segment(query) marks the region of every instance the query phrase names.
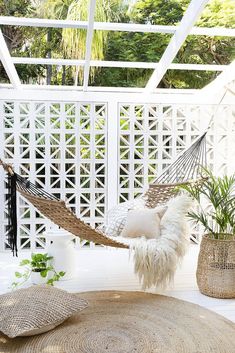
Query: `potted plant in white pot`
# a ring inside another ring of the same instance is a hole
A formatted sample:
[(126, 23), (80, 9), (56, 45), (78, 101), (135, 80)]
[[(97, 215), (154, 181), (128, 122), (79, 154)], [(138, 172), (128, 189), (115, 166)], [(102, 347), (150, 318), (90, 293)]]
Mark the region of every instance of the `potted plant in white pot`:
[(203, 226), (205, 233), (202, 238), (198, 260), (197, 271), (197, 282), (200, 292), (213, 297), (222, 298), (235, 298), (235, 175), (230, 176), (216, 177), (208, 170), (204, 169), (205, 177), (202, 182), (198, 184), (181, 186), (198, 202), (198, 210), (189, 213), (189, 217), (197, 223)]
[(31, 254), (31, 259), (24, 259), (20, 262), (20, 266), (23, 267), (24, 271), (19, 273), (19, 271), (15, 272), (15, 277), (21, 281), (17, 282), (13, 282), (11, 287), (15, 288), (22, 285), (30, 279), (33, 284), (45, 284), (45, 283), (53, 285), (55, 281), (57, 281), (65, 275), (65, 271), (56, 272), (54, 268), (51, 263), (53, 256), (49, 256), (46, 252), (45, 254), (39, 253), (35, 254)]

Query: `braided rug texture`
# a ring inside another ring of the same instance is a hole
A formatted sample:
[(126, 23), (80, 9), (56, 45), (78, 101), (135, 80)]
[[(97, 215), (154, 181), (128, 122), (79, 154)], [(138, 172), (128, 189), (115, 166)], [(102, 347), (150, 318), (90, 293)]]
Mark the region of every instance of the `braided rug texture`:
[(94, 292), (79, 293), (79, 296), (89, 301), (89, 308), (72, 317), (61, 325), (49, 332), (32, 337), (10, 339), (5, 336), (0, 336), (0, 352), (11, 353), (108, 353), (235, 353), (235, 324), (212, 312), (197, 305), (169, 297), (138, 292), (98, 291)]

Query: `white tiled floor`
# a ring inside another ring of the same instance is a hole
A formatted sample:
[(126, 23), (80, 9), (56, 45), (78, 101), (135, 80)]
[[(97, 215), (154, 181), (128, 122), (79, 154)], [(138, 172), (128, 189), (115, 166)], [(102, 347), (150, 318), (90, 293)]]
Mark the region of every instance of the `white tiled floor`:
[[(57, 286), (72, 292), (88, 291), (95, 290), (124, 290), (128, 291), (137, 290), (141, 290), (138, 280), (133, 271), (133, 264), (131, 258), (129, 261), (129, 251), (120, 249), (111, 249), (107, 250), (102, 248), (97, 248), (93, 250), (78, 250), (77, 255), (77, 273), (74, 279), (66, 281), (61, 281)], [(198, 249), (197, 245), (192, 244), (181, 266), (176, 273), (174, 286), (162, 292), (154, 289), (148, 291), (154, 293), (159, 293), (171, 296), (194, 303), (198, 304), (216, 312), (235, 322), (235, 299), (227, 299), (225, 300), (212, 298), (202, 295), (198, 290), (196, 283), (195, 275)], [(10, 290), (10, 285), (13, 279), (14, 272), (21, 258), (24, 258), (30, 255), (28, 251), (20, 254), (18, 258), (13, 258), (10, 253), (0, 253), (0, 294)]]

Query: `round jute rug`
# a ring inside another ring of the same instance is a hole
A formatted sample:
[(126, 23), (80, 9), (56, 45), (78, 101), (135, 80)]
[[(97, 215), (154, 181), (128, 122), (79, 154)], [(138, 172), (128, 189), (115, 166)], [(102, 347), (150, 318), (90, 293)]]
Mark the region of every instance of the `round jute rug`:
[(52, 331), (32, 337), (9, 339), (5, 336), (0, 336), (0, 352), (8, 353), (12, 352), (18, 353), (128, 353), (235, 353), (235, 324), (214, 313), (196, 305), (170, 297), (150, 294), (139, 292), (100, 291), (81, 293), (81, 297), (89, 300), (89, 307), (79, 314), (74, 316)]

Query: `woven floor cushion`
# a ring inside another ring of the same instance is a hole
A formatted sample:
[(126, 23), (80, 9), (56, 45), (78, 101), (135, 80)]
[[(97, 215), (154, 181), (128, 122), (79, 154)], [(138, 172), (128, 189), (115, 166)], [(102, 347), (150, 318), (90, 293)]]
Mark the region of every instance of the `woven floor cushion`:
[(7, 293), (0, 296), (0, 331), (11, 338), (18, 336), (29, 336), (46, 332), (54, 328), (73, 315), (86, 308), (88, 304), (86, 300), (80, 298), (78, 294), (70, 293), (60, 289), (47, 285), (37, 285)]

